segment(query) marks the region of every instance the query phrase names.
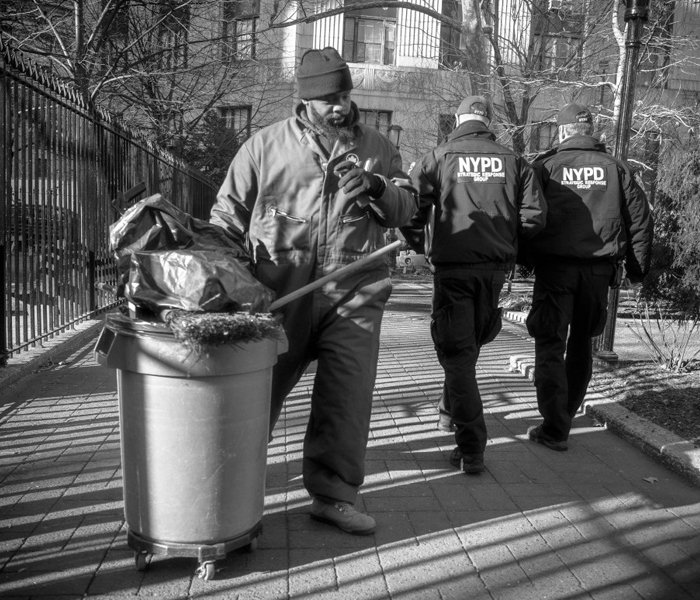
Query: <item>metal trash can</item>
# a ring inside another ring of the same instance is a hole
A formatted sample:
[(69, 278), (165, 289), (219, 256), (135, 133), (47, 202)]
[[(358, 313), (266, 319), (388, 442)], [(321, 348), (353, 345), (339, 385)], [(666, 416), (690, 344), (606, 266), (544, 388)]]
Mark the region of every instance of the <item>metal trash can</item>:
[(215, 560), (238, 548), (254, 549), (262, 529), (272, 373), (278, 355), (286, 350), (286, 339), (266, 339), (208, 347), (199, 354), (178, 341), (164, 324), (135, 320), (117, 313), (109, 314), (95, 348), (98, 363), (117, 370), (124, 505), (129, 547), (135, 550), (136, 569), (145, 570), (151, 555), (192, 556), (201, 562), (196, 572), (202, 579), (213, 579), (215, 572)]

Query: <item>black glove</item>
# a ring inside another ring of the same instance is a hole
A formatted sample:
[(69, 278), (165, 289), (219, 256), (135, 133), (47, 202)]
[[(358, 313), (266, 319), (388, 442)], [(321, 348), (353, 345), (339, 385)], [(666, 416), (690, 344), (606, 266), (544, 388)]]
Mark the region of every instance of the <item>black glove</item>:
[(352, 161), (343, 161), (336, 166), (334, 172), (339, 178), (338, 188), (344, 192), (346, 199), (352, 199), (362, 194), (366, 194), (373, 198), (380, 198), (385, 189), (385, 183), (380, 177), (357, 166)]

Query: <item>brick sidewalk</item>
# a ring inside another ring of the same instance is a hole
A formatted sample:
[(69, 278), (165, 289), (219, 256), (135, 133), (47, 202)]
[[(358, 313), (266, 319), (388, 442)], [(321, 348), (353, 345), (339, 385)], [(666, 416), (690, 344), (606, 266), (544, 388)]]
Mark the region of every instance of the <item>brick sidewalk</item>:
[(483, 350), (478, 369), (490, 436), (484, 476), (468, 477), (451, 468), (446, 460), (454, 445), (450, 435), (437, 432), (435, 404), (442, 378), (429, 335), (429, 285), (418, 282), (397, 283), (384, 323), (367, 468), (361, 503), (379, 522), (375, 536), (353, 537), (308, 519), (308, 501), (301, 482), (301, 447), (312, 375), (306, 374), (290, 397), (269, 448), (263, 532), (255, 552), (234, 551), (217, 563), (216, 578), (207, 582), (195, 576), (196, 559), (154, 557), (145, 571), (136, 571), (133, 552), (127, 547), (122, 505), (117, 398), (114, 372), (95, 365), (90, 342), (68, 357), (2, 391), (0, 411), (0, 598), (161, 598), (402, 600), (525, 599), (700, 599), (700, 490), (583, 415), (577, 419), (568, 453), (555, 453), (525, 440), (526, 427), (538, 421), (532, 384), (521, 372), (508, 369), (510, 356), (532, 354), (532, 343), (520, 325), (505, 323), (500, 336)]

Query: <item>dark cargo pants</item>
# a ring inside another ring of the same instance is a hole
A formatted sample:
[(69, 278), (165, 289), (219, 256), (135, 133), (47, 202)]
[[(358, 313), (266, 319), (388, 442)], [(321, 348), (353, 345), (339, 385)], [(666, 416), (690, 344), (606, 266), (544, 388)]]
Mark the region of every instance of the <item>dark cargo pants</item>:
[(543, 418), (543, 434), (554, 441), (564, 441), (568, 438), (573, 418), (583, 402), (592, 374), (592, 338), (602, 333), (606, 321), (608, 289), (616, 267), (610, 263), (583, 264), (552, 262), (536, 266), (532, 308), (527, 319), (528, 332), (535, 338), (535, 382), (539, 412)]
[(505, 272), (490, 269), (462, 268), (435, 272), (431, 332), (438, 359), (445, 372), (444, 393), (445, 407), (450, 414), (456, 428), (455, 435), (456, 444), (464, 454), (482, 454), (486, 446), (487, 434), (482, 402), (476, 378), (476, 366), (481, 347), (495, 338), (501, 327), (501, 312), (498, 308), (499, 296), (505, 281)]
[(317, 292), (287, 305), (284, 317), (284, 326), (289, 344), (288, 352), (281, 355), (273, 371), (271, 414), (271, 432), (279, 416), (286, 398), (311, 362), (316, 360), (317, 364), (311, 397), (311, 408), (303, 446), (303, 482), (310, 495), (324, 499), (354, 503), (359, 489), (364, 479), (364, 463), (370, 424), (373, 392), (379, 348), (380, 330), (384, 307), (391, 290), (390, 280), (384, 279), (357, 289), (345, 289), (339, 286), (331, 293)]

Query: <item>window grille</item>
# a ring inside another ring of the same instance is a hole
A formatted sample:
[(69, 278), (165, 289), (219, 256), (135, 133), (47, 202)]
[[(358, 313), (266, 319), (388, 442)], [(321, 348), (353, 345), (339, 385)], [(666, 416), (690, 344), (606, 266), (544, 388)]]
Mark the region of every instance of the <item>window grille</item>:
[(260, 13), (260, 0), (225, 0), (223, 6), (222, 33), (222, 54), (225, 61), (237, 60), (247, 60), (254, 59), (256, 54), (256, 35)]
[(360, 122), (376, 129), (387, 135), (392, 121), (392, 111), (377, 110), (363, 109), (359, 109), (360, 117)]
[(343, 57), (350, 62), (390, 65), (395, 64), (396, 35), (396, 8), (377, 8), (375, 9), (351, 10), (346, 13), (344, 23), (344, 34)]
[(240, 106), (220, 107), (218, 110), (219, 115), (223, 120), (224, 127), (228, 130), (234, 132), (238, 141), (242, 142), (251, 136), (251, 118), (252, 106), (248, 105), (238, 105)]

